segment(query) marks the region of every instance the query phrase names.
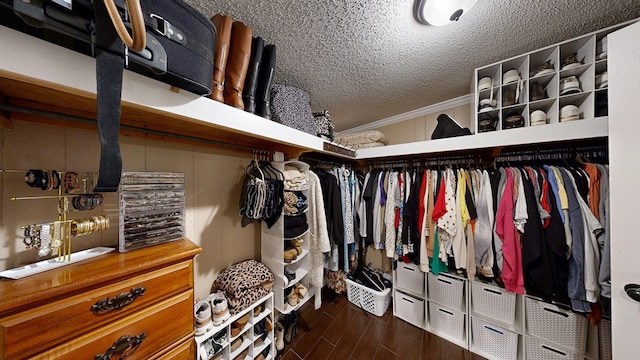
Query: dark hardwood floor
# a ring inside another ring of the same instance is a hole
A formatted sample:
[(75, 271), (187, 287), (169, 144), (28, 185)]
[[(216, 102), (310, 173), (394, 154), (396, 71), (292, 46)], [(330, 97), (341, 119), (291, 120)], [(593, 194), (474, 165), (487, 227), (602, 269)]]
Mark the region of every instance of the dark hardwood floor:
[(298, 334), (290, 344), (286, 344), (282, 360), (319, 360), (323, 359), (374, 360), (409, 360), (413, 359), (432, 360), (479, 360), (483, 358), (400, 319), (393, 316), (392, 305), (381, 318), (376, 316), (348, 302), (346, 295), (339, 295), (325, 289), (323, 293), (323, 303), (320, 309), (314, 311), (313, 300), (309, 301), (298, 310)]

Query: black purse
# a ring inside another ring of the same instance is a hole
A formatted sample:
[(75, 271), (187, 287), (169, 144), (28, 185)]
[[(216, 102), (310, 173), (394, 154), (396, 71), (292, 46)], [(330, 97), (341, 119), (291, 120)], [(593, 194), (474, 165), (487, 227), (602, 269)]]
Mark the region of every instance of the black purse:
[(436, 127), (431, 136), (431, 140), (437, 139), (460, 136), (467, 135), (471, 135), (471, 132), (468, 128), (464, 128), (452, 118), (446, 114), (440, 114), (437, 118), (437, 123)]

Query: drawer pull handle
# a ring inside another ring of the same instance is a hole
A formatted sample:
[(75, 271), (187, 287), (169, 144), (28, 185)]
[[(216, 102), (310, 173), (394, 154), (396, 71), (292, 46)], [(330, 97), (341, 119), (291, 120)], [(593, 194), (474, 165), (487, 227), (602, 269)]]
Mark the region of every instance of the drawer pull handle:
[(142, 285), (137, 287), (133, 288), (128, 292), (123, 292), (110, 299), (109, 297), (102, 300), (97, 301), (90, 309), (94, 314), (101, 313), (106, 313), (110, 311), (120, 309), (130, 304), (139, 297), (143, 295), (146, 289)]
[(567, 356), (567, 354), (563, 352), (547, 346), (546, 345), (542, 345), (542, 349), (543, 348), (550, 351), (563, 356)]
[(124, 359), (133, 354), (137, 349), (146, 337), (146, 333), (142, 332), (139, 336), (127, 335), (122, 336), (107, 349), (104, 354), (99, 354), (95, 355), (95, 360), (107, 360), (116, 359), (120, 360)]
[(497, 295), (503, 295), (503, 293), (502, 292), (487, 288), (483, 288), (484, 291), (487, 292)]
[(437, 280), (441, 282), (445, 283), (449, 285), (453, 284), (452, 283), (451, 281), (443, 280), (445, 279), (438, 278)]
[(543, 307), (543, 310), (549, 312), (562, 316), (566, 318), (570, 317), (569, 316), (569, 314), (549, 308)]
[(416, 270), (412, 269), (414, 268), (408, 267), (403, 266), (403, 268), (404, 270), (413, 272)]

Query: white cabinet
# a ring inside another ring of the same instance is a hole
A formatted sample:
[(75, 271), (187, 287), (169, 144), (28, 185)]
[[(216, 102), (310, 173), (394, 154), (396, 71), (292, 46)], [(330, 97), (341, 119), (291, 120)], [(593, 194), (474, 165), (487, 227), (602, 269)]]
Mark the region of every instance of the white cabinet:
[(461, 275), (449, 273), (442, 273), (435, 275), (429, 272), (426, 276), (426, 311), (427, 316), (425, 329), (461, 347), (468, 348), (468, 331), (467, 294), (467, 287), (468, 281)]
[[(268, 295), (254, 303), (248, 308), (232, 316), (222, 324), (214, 327), (202, 335), (195, 336), (197, 348), (197, 360), (208, 360), (213, 359), (228, 360), (235, 359), (244, 353), (245, 357), (239, 359), (253, 359), (263, 352), (263, 351), (269, 347), (267, 360), (275, 358), (275, 342), (273, 326), (271, 330), (266, 332), (266, 337), (256, 332), (253, 326), (268, 318), (273, 325), (274, 319), (273, 312), (274, 306), (273, 293), (269, 293)], [(237, 334), (232, 330), (234, 322), (246, 316), (249, 318), (246, 324)], [(222, 349), (214, 353), (210, 342), (215, 341), (222, 346)]]
[(625, 25), (622, 24), (592, 33), (522, 55), (476, 69), (474, 73), (474, 81), (476, 88), (474, 102), (476, 120), (472, 122), (475, 132), (499, 131), (517, 127), (527, 127), (579, 120), (591, 121), (608, 115), (608, 80), (607, 35)]
[(394, 315), (420, 328), (424, 328), (425, 324), (425, 313), (426, 309), (425, 290), (425, 275), (415, 264), (398, 262), (398, 263), (393, 275), (393, 283), (394, 287), (393, 300), (393, 311)]
[(470, 299), (469, 304), (470, 308), (469, 312), (471, 325), (470, 332), (470, 343), (469, 347), (471, 351), (488, 358), (503, 359), (522, 359), (524, 355), (524, 309), (523, 296), (508, 292), (494, 284), (478, 281), (471, 281), (469, 294)]
[[(286, 221), (295, 221), (294, 217), (306, 216), (306, 210), (302, 210), (302, 214), (291, 216), (284, 215), (287, 210), (283, 209), (283, 213), (270, 229), (264, 221), (262, 225), (261, 238), (262, 261), (272, 272), (275, 278), (273, 289), (274, 295), (274, 308), (283, 314), (287, 314), (301, 306), (314, 296), (316, 289), (310, 287), (308, 275), (310, 267), (309, 244), (309, 235), (308, 226), (306, 231), (297, 231), (291, 236), (287, 232)], [(309, 166), (303, 162), (295, 161), (271, 162), (278, 171), (284, 172), (287, 165), (294, 165), (308, 178)], [(285, 258), (285, 252), (289, 247), (288, 242), (293, 239), (302, 240), (301, 248), (294, 259)], [(308, 184), (295, 189), (288, 187), (285, 181), (285, 196), (288, 191), (302, 200), (309, 198)], [(295, 288), (298, 283), (302, 284), (308, 293), (292, 303), (286, 295), (296, 290)], [(296, 275), (291, 279), (286, 277), (285, 272)]]

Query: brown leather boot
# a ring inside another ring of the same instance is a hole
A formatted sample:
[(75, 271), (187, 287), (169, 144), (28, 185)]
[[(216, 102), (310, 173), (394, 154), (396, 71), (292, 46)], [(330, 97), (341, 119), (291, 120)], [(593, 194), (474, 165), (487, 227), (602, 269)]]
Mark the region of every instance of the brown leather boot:
[(224, 102), (229, 105), (244, 110), (244, 104), (242, 98), (242, 94), (247, 71), (250, 61), (252, 38), (252, 30), (241, 22), (235, 21), (232, 26), (231, 36), (231, 40), (228, 59), (225, 74), (224, 97)]
[(211, 98), (220, 102), (224, 102), (224, 97), (223, 92), (224, 88), (225, 72), (229, 50), (232, 27), (232, 21), (231, 17), (225, 15), (218, 14), (211, 18), (211, 19), (217, 30), (214, 47), (214, 67), (213, 82)]

